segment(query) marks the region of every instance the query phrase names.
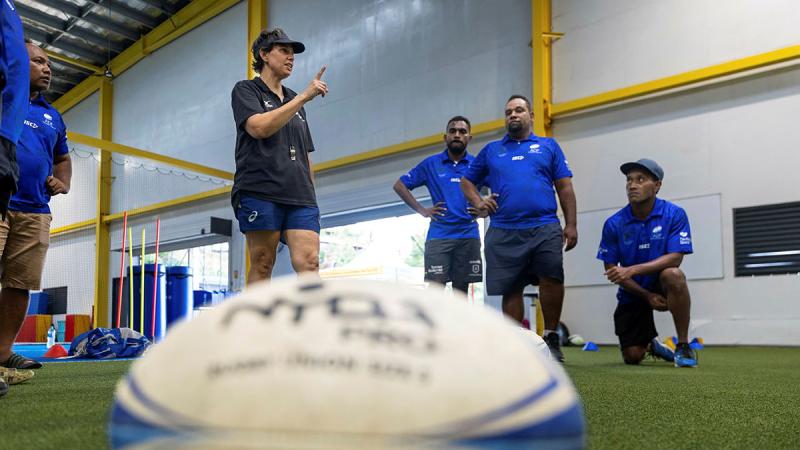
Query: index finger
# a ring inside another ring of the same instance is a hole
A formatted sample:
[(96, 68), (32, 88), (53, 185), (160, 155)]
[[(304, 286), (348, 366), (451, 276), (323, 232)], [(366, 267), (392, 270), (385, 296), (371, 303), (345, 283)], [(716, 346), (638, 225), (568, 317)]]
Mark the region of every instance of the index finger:
[(327, 67), (326, 65), (324, 66), (322, 66), (322, 67), (319, 71), (315, 77), (316, 80), (321, 80), (321, 78), (325, 71)]

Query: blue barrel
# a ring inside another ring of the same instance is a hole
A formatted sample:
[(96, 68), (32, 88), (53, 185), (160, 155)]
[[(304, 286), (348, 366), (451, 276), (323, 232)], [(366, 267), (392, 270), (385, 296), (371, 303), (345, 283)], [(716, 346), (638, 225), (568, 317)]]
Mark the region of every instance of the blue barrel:
[[(166, 306), (165, 302), (166, 284), (166, 273), (165, 266), (158, 264), (158, 280), (156, 294), (156, 302), (155, 331), (152, 326), (153, 298), (154, 264), (145, 264), (144, 289), (144, 335), (151, 339), (159, 339), (163, 338), (166, 330)], [(134, 307), (133, 328), (137, 331), (142, 330), (140, 322), (140, 286), (141, 266), (133, 266), (134, 296)]]
[(193, 308), (192, 273), (191, 267), (185, 266), (174, 266), (166, 268), (167, 286), (166, 296), (167, 308), (167, 315), (166, 319), (168, 328), (174, 322), (179, 320), (190, 319)]
[(194, 307), (197, 308), (203, 307), (207, 307), (212, 305), (212, 292), (204, 290), (194, 290), (193, 294), (194, 300)]

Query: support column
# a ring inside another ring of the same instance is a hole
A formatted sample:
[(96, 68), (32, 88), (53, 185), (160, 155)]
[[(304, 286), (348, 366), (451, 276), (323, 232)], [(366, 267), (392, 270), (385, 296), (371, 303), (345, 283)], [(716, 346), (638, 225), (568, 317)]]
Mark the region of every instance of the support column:
[(551, 40), (553, 36), (551, 29), (551, 0), (531, 0), (532, 28), (532, 38), (531, 42), (532, 52), (532, 69), (533, 81), (532, 86), (533, 94), (534, 134), (541, 136), (552, 136), (550, 111), (552, 87), (551, 70)]
[[(97, 200), (97, 214), (95, 226), (95, 235), (96, 249), (95, 256), (94, 327), (110, 327), (110, 322), (109, 281), (110, 244), (109, 225), (103, 222), (103, 217), (109, 215), (111, 211), (111, 185), (112, 181), (111, 158), (111, 151), (99, 149), (100, 162), (98, 171)], [(103, 78), (100, 85), (99, 94), (99, 109), (98, 113), (99, 121), (99, 138), (105, 140), (112, 141), (113, 109), (113, 86), (110, 79)]]

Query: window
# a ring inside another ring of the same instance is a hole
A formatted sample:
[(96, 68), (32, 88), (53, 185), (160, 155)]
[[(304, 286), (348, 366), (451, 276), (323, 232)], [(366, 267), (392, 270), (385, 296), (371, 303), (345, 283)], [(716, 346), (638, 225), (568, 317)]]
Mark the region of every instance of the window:
[(734, 209), (733, 214), (734, 224), (735, 276), (752, 276), (800, 273), (800, 202), (778, 204)]
[[(424, 288), (424, 250), (429, 221), (416, 213), (402, 216), (363, 221), (347, 225), (323, 228), (320, 235), (320, 273), (323, 278), (340, 278), (386, 280)], [(471, 301), (483, 302), (483, 283), (473, 283), (469, 289), (468, 296)], [(479, 228), (483, 239), (483, 219), (479, 219)], [(447, 291), (451, 289), (448, 283)]]

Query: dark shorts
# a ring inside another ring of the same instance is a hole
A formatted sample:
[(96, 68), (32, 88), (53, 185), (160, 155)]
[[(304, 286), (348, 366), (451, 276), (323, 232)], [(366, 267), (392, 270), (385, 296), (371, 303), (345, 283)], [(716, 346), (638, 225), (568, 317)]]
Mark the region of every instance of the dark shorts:
[(522, 288), (529, 284), (538, 285), (540, 277), (548, 278), (563, 282), (564, 278), (563, 263), (563, 232), (559, 223), (551, 223), (539, 227), (527, 229), (503, 229), (490, 227), (485, 238), (485, 245), (487, 294), (492, 295), (503, 295)]
[[(646, 346), (654, 338), (658, 335), (654, 322), (653, 310), (649, 303), (644, 299), (638, 298), (627, 303), (618, 303), (617, 307), (614, 313), (615, 332), (619, 339), (621, 348), (636, 346)], [(658, 283), (647, 290), (663, 295), (664, 291)]]
[(256, 231), (310, 230), (320, 233), (320, 216), (319, 209), (315, 207), (282, 204), (261, 199), (245, 194), (240, 194), (236, 208), (236, 215), (241, 233)]
[(425, 280), (444, 284), (451, 281), (458, 284), (481, 282), (483, 278), (482, 273), (481, 244), (480, 239), (434, 239), (426, 241), (425, 248)]

